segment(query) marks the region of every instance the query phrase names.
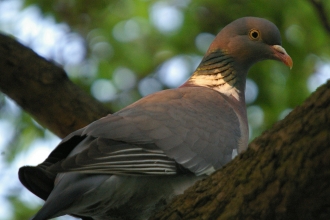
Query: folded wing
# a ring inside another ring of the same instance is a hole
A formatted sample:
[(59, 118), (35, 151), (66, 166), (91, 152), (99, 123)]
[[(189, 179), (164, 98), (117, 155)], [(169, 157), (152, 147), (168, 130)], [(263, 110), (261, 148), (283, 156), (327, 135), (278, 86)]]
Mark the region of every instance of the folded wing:
[[(96, 121), (81, 130), (80, 135), (85, 137), (70, 154), (67, 158), (51, 166), (48, 170), (56, 172), (64, 172), (77, 171), (87, 173), (141, 175), (172, 175), (189, 170), (197, 175), (208, 174), (219, 168), (231, 160), (233, 150), (237, 148), (241, 136), (238, 118), (227, 97), (211, 89), (199, 87), (188, 87), (171, 90), (165, 90), (146, 97), (112, 115), (107, 116)], [(61, 145), (72, 139), (64, 140)]]

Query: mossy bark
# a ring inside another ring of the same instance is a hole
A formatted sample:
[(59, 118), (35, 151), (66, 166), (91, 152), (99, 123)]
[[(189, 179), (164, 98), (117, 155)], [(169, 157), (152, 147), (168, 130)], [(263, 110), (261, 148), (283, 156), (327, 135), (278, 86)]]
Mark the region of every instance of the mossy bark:
[(0, 34), (0, 90), (12, 99), (35, 118), (40, 124), (47, 128), (60, 137), (64, 137), (73, 131), (85, 126), (95, 120), (110, 113), (110, 110), (106, 108), (99, 102), (94, 99), (70, 81), (63, 69), (59, 67), (39, 56), (30, 49), (22, 45), (10, 37)]

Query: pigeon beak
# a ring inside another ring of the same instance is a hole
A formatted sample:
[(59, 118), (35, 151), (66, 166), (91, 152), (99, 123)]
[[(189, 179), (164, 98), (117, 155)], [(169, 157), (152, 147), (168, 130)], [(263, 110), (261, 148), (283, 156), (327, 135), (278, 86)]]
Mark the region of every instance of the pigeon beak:
[(275, 45), (271, 46), (274, 52), (275, 57), (279, 60), (281, 61), (291, 69), (292, 69), (293, 63), (292, 58), (288, 55), (286, 51), (282, 46), (278, 45)]

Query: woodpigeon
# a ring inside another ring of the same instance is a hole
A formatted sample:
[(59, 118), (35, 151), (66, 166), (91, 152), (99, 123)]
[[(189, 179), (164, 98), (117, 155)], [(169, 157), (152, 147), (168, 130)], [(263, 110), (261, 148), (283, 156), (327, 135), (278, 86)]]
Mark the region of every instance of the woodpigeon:
[(278, 28), (271, 22), (261, 18), (245, 17), (236, 20), (223, 28), (212, 43), (198, 67), (191, 77), (179, 88), (161, 91), (147, 96), (119, 111), (98, 120), (64, 138), (44, 162), (35, 167), (26, 166), (19, 169), (19, 177), (24, 186), (38, 196), (46, 201), (42, 208), (32, 219), (43, 220), (68, 214), (85, 219), (146, 219), (153, 213), (161, 208), (175, 196), (181, 193), (195, 182), (227, 164), (232, 158), (234, 152), (240, 153), (247, 149), (248, 141), (248, 127), (245, 100), (245, 90), (246, 78), (249, 68), (258, 61), (269, 59), (281, 61), (291, 68), (293, 61), (281, 45), (281, 37)]

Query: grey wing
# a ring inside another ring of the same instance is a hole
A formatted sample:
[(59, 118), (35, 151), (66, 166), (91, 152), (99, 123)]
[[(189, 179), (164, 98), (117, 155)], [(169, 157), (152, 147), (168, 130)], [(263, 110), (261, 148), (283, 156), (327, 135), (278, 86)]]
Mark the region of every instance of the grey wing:
[(67, 158), (59, 163), (57, 163), (50, 168), (51, 170), (59, 172), (66, 171), (79, 171), (85, 173), (112, 174), (139, 175), (161, 175), (165, 174), (172, 175), (177, 173), (177, 165), (174, 160), (170, 158), (161, 150), (152, 144), (136, 145), (101, 137), (86, 136), (84, 140), (78, 144), (76, 148), (71, 152)]
[(208, 174), (221, 167), (231, 160), (233, 150), (237, 148), (241, 137), (239, 121), (229, 102), (219, 93), (211, 89), (199, 87), (189, 87), (162, 91), (146, 97), (116, 113), (94, 122), (84, 129), (82, 134), (91, 141), (87, 144), (80, 144), (81, 148), (87, 148), (78, 153), (53, 166), (58, 171), (76, 171), (92, 173), (100, 173), (145, 174), (176, 174), (180, 166), (184, 167), (197, 175)]

